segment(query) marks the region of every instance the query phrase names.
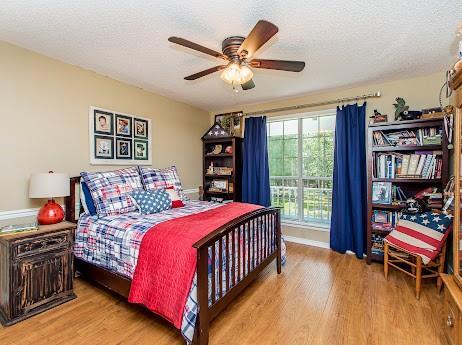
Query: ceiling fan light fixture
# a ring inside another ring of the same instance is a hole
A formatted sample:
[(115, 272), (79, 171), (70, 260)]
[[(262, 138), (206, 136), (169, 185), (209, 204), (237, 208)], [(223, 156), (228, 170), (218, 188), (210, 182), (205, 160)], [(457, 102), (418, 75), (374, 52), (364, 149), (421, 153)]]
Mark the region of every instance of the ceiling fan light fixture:
[(253, 73), (251, 69), (247, 66), (245, 65), (241, 65), (240, 68), (239, 80), (239, 84), (243, 84), (247, 82), (253, 78)]
[(223, 70), (223, 71), (220, 76), (221, 79), (227, 83), (230, 84), (237, 81), (240, 77), (240, 67), (238, 63), (232, 62)]
[(245, 65), (241, 65), (235, 62), (231, 62), (223, 71), (220, 76), (222, 80), (229, 84), (243, 84), (249, 81), (253, 77), (253, 73), (249, 67)]

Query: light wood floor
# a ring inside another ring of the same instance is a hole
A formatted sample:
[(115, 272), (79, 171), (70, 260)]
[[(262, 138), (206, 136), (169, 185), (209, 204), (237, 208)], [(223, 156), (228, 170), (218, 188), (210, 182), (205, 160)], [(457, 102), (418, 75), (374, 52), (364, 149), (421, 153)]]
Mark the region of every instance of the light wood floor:
[[(433, 283), (425, 284), (420, 301), (415, 300), (412, 280), (396, 271), (391, 271), (388, 283), (383, 277), (382, 266), (378, 264), (367, 266), (365, 262), (350, 255), (341, 255), (328, 250), (288, 243), (288, 262), (280, 276), (275, 273), (275, 264), (270, 265), (261, 275), (229, 308), (212, 323), (210, 344), (308, 344), (312, 345), (341, 344), (359, 345), (364, 344), (427, 344), (440, 345), (439, 321), (442, 297), (437, 295)], [(12, 344), (152, 344), (159, 345), (184, 344), (180, 335), (164, 321), (139, 308), (128, 304), (113, 295), (77, 278), (74, 288), (79, 298), (9, 328), (0, 328), (0, 345)]]

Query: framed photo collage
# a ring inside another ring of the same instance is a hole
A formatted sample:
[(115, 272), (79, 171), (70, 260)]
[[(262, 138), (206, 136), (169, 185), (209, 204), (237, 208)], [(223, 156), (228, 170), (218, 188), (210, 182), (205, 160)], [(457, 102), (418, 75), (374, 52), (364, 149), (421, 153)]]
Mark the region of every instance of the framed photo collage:
[(151, 150), (151, 120), (133, 115), (125, 114), (109, 110), (91, 106), (89, 110), (90, 163), (94, 165), (152, 165)]

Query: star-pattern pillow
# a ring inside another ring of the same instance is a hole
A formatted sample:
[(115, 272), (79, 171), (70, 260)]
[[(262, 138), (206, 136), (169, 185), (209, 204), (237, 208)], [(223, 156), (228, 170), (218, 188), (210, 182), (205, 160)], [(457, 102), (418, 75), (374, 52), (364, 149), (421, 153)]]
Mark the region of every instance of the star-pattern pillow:
[(130, 194), (134, 201), (138, 206), (139, 209), (142, 214), (149, 214), (158, 213), (162, 211), (167, 210), (171, 208), (172, 202), (168, 193), (163, 189), (152, 191), (146, 191), (142, 190), (140, 191), (136, 191)]

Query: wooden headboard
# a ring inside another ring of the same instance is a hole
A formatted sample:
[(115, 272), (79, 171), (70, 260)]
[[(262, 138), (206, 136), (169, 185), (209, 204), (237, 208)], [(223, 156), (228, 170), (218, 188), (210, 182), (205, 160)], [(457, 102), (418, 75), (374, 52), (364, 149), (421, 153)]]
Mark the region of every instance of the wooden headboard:
[(80, 215), (83, 211), (83, 208), (80, 201), (80, 176), (70, 178), (70, 195), (64, 199), (65, 207), (66, 211), (65, 216), (66, 221), (77, 223)]

